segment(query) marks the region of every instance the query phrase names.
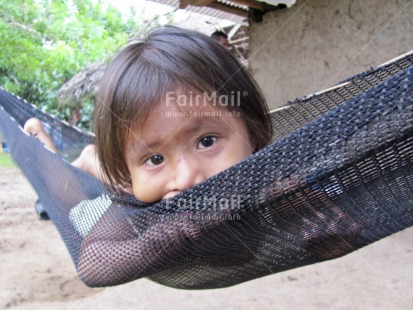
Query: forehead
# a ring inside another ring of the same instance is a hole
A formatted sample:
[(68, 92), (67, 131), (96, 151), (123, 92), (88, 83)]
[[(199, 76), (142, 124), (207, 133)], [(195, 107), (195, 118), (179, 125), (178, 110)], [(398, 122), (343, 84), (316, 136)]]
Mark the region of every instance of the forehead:
[(145, 103), (146, 108), (143, 114), (138, 113), (131, 124), (131, 130), (135, 131), (144, 130), (148, 123), (152, 122), (161, 117), (178, 118), (182, 120), (186, 118), (196, 118), (200, 120), (204, 117), (211, 118), (209, 119), (217, 118), (218, 115), (229, 114), (228, 104), (233, 105), (240, 104), (238, 97), (232, 94), (228, 96), (212, 94), (191, 89), (185, 89), (179, 86), (174, 90), (168, 91), (163, 94), (156, 103)]
[(156, 105), (149, 113), (144, 123), (138, 126), (131, 125), (125, 147), (135, 149), (143, 146), (150, 147), (159, 144), (165, 144), (171, 142), (176, 142), (185, 141), (195, 134), (204, 134), (206, 130), (211, 133), (215, 131), (229, 131), (233, 130), (237, 127), (235, 123), (244, 123), (240, 116), (235, 116), (228, 110), (208, 103), (196, 105), (184, 104), (180, 104), (176, 101), (169, 101), (165, 100)]
[(133, 131), (135, 135), (143, 136), (156, 134), (161, 132), (172, 133), (178, 130), (192, 130), (196, 128), (208, 125), (224, 125), (226, 122), (224, 117), (226, 110), (212, 106), (210, 104), (194, 106), (181, 106), (174, 103), (167, 104), (165, 103), (160, 103), (151, 111), (150, 111), (145, 120), (140, 126), (131, 126), (131, 131)]

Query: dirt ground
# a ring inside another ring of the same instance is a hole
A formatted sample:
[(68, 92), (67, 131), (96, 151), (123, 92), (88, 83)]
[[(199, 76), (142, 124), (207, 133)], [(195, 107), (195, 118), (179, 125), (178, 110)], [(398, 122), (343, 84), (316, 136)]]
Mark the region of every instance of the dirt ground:
[(0, 309), (7, 309), (136, 309), (314, 309), (413, 309), (413, 229), (410, 228), (342, 258), (273, 275), (225, 289), (200, 291), (187, 291), (168, 288), (144, 279), (120, 286), (101, 289), (92, 289), (84, 286), (77, 277), (69, 255), (52, 222), (37, 219), (33, 207), (36, 195), (28, 182), (17, 168), (0, 168)]

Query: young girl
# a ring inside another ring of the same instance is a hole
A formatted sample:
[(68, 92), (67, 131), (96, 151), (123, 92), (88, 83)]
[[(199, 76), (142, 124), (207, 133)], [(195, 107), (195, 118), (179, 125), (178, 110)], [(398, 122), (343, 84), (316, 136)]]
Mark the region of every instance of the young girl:
[[(152, 203), (162, 200), (168, 200), (241, 161), (269, 143), (272, 138), (272, 125), (268, 108), (256, 84), (242, 65), (219, 44), (211, 38), (197, 32), (171, 27), (163, 27), (153, 31), (145, 39), (130, 44), (118, 53), (109, 64), (101, 81), (95, 109), (95, 142), (99, 163), (96, 159), (94, 146), (89, 146), (73, 164), (99, 178), (109, 184), (114, 191), (129, 191), (142, 203)], [(159, 249), (158, 254), (149, 258), (142, 256), (146, 249), (161, 241), (154, 237), (154, 232), (162, 236), (162, 242), (176, 243), (183, 235), (197, 240), (201, 234), (199, 230), (214, 226), (218, 221), (207, 220), (205, 225), (196, 224), (183, 216), (168, 223), (156, 224), (145, 228), (138, 238), (120, 242), (118, 237), (132, 226), (130, 218), (119, 219), (117, 225), (109, 216), (115, 209), (111, 200), (107, 196), (99, 199), (105, 206), (93, 220), (87, 219), (88, 227), (80, 223), (82, 219), (78, 215), (92, 214), (93, 204), (82, 204), (72, 209), (70, 216), (73, 224), (84, 238), (80, 252), (76, 258), (78, 273), (86, 283), (93, 286), (108, 285), (101, 271), (104, 265), (110, 265), (110, 270), (117, 270), (117, 276), (108, 284), (116, 284), (127, 281), (138, 275), (130, 271), (130, 277), (119, 279), (120, 275), (125, 275), (125, 270), (136, 270), (141, 268), (143, 259), (148, 266), (165, 265), (165, 257)], [(56, 150), (38, 121), (31, 119), (24, 128), (52, 149)], [(121, 248), (131, 246), (136, 249), (136, 254), (125, 257), (108, 254)], [(104, 229), (105, 241), (96, 239), (96, 230), (101, 234)], [(105, 255), (100, 249), (105, 246)], [(110, 241), (111, 236), (118, 241)]]
[[(95, 113), (96, 148), (103, 174), (96, 165), (93, 146), (88, 146), (73, 165), (109, 182), (113, 189), (118, 190), (132, 187), (133, 194), (140, 201), (150, 203), (169, 198), (230, 167), (268, 144), (272, 138), (272, 125), (267, 105), (257, 86), (246, 70), (220, 45), (206, 36), (196, 32), (172, 27), (164, 27), (154, 31), (145, 39), (140, 42), (131, 44), (121, 51), (108, 66), (100, 86)], [(32, 119), (26, 123), (25, 130), (33, 134), (52, 150), (57, 151), (38, 120)]]
[[(101, 82), (95, 110), (95, 122), (96, 144), (87, 147), (73, 165), (101, 179), (116, 192), (129, 192), (139, 201), (132, 199), (130, 195), (110, 195), (106, 192), (92, 200), (81, 185), (69, 164), (65, 172), (64, 189), (58, 181), (47, 186), (62, 202), (67, 198), (68, 184), (78, 187), (79, 198), (71, 196), (69, 210), (62, 213), (69, 219), (55, 225), (67, 236), (67, 244), (74, 244), (70, 249), (80, 277), (90, 286), (105, 286), (123, 283), (148, 275), (154, 280), (189, 288), (203, 288), (225, 286), (225, 277), (234, 277), (232, 270), (266, 265), (253, 247), (260, 247), (261, 241), (247, 235), (242, 241), (237, 234), (249, 231), (249, 216), (265, 227), (270, 226), (266, 221), (277, 221), (279, 209), (270, 204), (264, 204), (262, 218), (253, 212), (246, 212), (236, 231), (231, 228), (230, 217), (238, 205), (225, 205), (218, 210), (211, 196), (218, 192), (220, 197), (242, 196), (242, 190), (231, 185), (231, 193), (226, 190), (228, 183), (224, 176), (211, 178), (241, 161), (268, 144), (272, 138), (272, 124), (267, 106), (256, 84), (243, 67), (217, 42), (199, 33), (174, 27), (165, 27), (154, 30), (144, 40), (127, 45), (109, 64)], [(324, 259), (344, 254), (358, 238), (359, 226), (333, 205), (330, 218), (314, 209), (305, 210), (314, 215), (312, 221), (290, 209), (298, 233), (289, 236), (292, 246), (299, 254), (302, 250)], [(53, 144), (37, 120), (32, 119), (24, 127), (54, 151)], [(247, 181), (242, 170), (234, 167), (228, 180), (242, 183)], [(213, 183), (214, 192), (207, 187), (203, 188), (201, 183), (209, 178)], [(262, 194), (270, 197), (273, 191), (272, 187), (263, 189)], [(262, 227), (256, 226), (252, 230), (258, 235)], [(181, 265), (185, 265), (186, 276), (181, 274)], [(245, 197), (267, 201), (265, 197)], [(299, 180), (293, 184), (300, 190)], [(342, 230), (349, 235), (343, 237)]]

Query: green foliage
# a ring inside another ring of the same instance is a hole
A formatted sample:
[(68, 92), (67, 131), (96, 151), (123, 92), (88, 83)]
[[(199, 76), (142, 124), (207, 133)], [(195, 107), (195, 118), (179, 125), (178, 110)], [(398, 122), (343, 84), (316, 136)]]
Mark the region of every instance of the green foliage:
[[(139, 30), (140, 22), (133, 11), (128, 19), (123, 18), (118, 10), (110, 6), (104, 8), (101, 1), (81, 0), (0, 0), (0, 41), (2, 45), (0, 51), (0, 86), (15, 93), (51, 113), (58, 113), (66, 118), (71, 113), (66, 108), (58, 107), (56, 97), (57, 91), (62, 84), (88, 65), (99, 60), (105, 59), (124, 43), (131, 34)], [(91, 104), (87, 104), (85, 108), (91, 110)]]
[(2, 153), (1, 149), (0, 152), (0, 167), (14, 167), (15, 165), (15, 164), (10, 154), (11, 153)]

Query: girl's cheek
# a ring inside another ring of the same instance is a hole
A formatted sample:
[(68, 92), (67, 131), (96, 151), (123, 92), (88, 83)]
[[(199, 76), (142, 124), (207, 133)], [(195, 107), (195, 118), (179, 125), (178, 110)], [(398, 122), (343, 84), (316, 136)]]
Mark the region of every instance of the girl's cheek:
[(157, 174), (148, 173), (147, 171), (141, 170), (139, 176), (135, 177), (132, 181), (133, 195), (139, 200), (146, 203), (152, 203), (161, 200), (163, 196), (163, 189), (165, 184), (164, 183), (161, 175)]

